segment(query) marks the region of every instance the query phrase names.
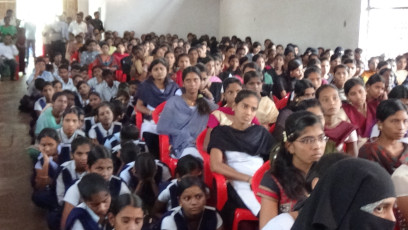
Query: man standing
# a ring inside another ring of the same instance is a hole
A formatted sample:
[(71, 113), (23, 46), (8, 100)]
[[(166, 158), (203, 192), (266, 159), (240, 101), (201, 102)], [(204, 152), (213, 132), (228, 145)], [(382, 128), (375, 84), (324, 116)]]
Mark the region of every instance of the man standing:
[(84, 35), (86, 34), (88, 30), (87, 26), (85, 22), (83, 22), (83, 14), (84, 13), (80, 12), (78, 14), (77, 12), (76, 20), (72, 22), (71, 23), (68, 28), (68, 32), (71, 33), (73, 33), (75, 36), (81, 33)]
[(100, 19), (100, 14), (97, 10), (95, 13), (94, 11), (94, 18), (92, 22), (94, 28), (98, 29), (101, 33), (104, 31), (103, 24), (101, 20)]
[[(66, 42), (68, 38), (68, 26), (64, 20), (64, 16), (59, 16), (58, 20), (54, 23), (51, 26), (51, 32), (50, 36), (51, 44), (50, 56), (53, 58), (54, 57), (56, 53), (61, 53), (63, 57), (65, 56), (66, 48)], [(50, 60), (53, 61), (55, 60)]]

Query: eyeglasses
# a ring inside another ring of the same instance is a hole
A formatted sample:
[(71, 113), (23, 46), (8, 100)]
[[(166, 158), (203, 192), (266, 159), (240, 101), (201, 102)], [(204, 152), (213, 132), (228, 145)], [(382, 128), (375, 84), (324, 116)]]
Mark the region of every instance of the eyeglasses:
[(327, 142), (329, 138), (323, 134), (321, 136), (320, 134), (317, 138), (315, 137), (310, 137), (312, 136), (305, 137), (299, 140), (294, 140), (303, 144), (310, 145), (316, 143), (316, 141), (323, 142)]

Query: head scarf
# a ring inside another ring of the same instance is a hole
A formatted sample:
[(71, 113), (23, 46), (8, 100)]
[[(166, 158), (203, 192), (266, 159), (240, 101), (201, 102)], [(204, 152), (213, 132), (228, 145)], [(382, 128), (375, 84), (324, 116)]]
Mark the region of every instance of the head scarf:
[(393, 230), (395, 222), (378, 217), (360, 209), (369, 204), (391, 197), (395, 197), (395, 191), (389, 173), (376, 163), (361, 159), (346, 159), (338, 162), (329, 169), (326, 175), (322, 177), (306, 202), (305, 205), (292, 228), (292, 230), (307, 230), (311, 229), (318, 230), (351, 230), (355, 229), (362, 230), (368, 229), (373, 230)]

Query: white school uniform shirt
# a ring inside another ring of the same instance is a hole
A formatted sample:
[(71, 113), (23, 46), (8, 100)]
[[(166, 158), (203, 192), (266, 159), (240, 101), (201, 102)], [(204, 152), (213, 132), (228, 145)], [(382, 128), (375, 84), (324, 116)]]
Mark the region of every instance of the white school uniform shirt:
[(87, 81), (87, 82), (91, 89), (92, 89), (97, 92), (99, 92), (98, 89), (98, 88), (102, 86), (104, 82), (103, 80), (99, 83), (96, 77), (92, 77), (92, 78)]
[(71, 144), (73, 140), (77, 138), (78, 136), (82, 136), (85, 137), (85, 133), (81, 130), (76, 129), (74, 133), (69, 139), (68, 136), (63, 132), (63, 128), (60, 128), (56, 130), (59, 136), (61, 141), (60, 143), (63, 144)]
[[(37, 111), (43, 111), (43, 109), (47, 106), (46, 99), (45, 97), (43, 97), (39, 98), (35, 103), (34, 106), (34, 110)], [(43, 108), (41, 104), (42, 101), (45, 102), (45, 106)]]
[[(36, 169), (42, 169), (43, 167), (43, 165), (41, 163), (41, 159), (43, 159), (43, 153), (42, 153), (37, 157), (37, 161), (34, 167)], [(49, 159), (49, 163), (51, 167), (55, 170), (57, 170), (59, 166), (55, 161), (54, 161), (52, 156), (50, 156)], [(59, 146), (58, 149), (58, 155), (60, 151), (60, 150)]]
[[(182, 214), (181, 206), (177, 206), (179, 207), (176, 207), (171, 210), (172, 212), (171, 214), (165, 217), (162, 221), (161, 226), (161, 230), (173, 230), (178, 228), (174, 219), (174, 216), (178, 213)], [(217, 229), (221, 227), (223, 223), (223, 221), (221, 217), (217, 211), (216, 215), (217, 219), (217, 223), (216, 228)], [(209, 206), (205, 206), (205, 209), (216, 211), (215, 208)]]
[(289, 230), (291, 229), (293, 225), (295, 220), (293, 218), (289, 213), (282, 213), (275, 217), (270, 220), (262, 229), (263, 230)]
[[(56, 192), (58, 203), (58, 204), (62, 206), (63, 205), (65, 192), (66, 190), (65, 185), (63, 181), (63, 176), (60, 172), (56, 180)], [(65, 162), (61, 165), (61, 173), (63, 169), (67, 169), (70, 173), (73, 180), (76, 180), (80, 178), (86, 174), (86, 171), (82, 173), (78, 173), (76, 172), (76, 168), (75, 161), (73, 160)]]
[(64, 82), (62, 78), (59, 76), (55, 77), (60, 81), (62, 85), (62, 89), (65, 90), (69, 90), (74, 92), (78, 91), (77, 90), (73, 82), (72, 78), (68, 78), (68, 82)]
[(169, 188), (174, 185), (177, 184), (177, 179), (172, 179), (170, 183), (158, 196), (158, 201), (165, 203), (167, 203), (167, 210), (170, 210), (171, 208), (171, 197)]
[(121, 127), (121, 123), (116, 121), (112, 123), (109, 129), (110, 130), (105, 130), (100, 122), (99, 122), (92, 126), (90, 130), (89, 129), (88, 137), (92, 139), (97, 139), (97, 135), (95, 129), (97, 127), (99, 127), (99, 129), (101, 132), (104, 138), (108, 136), (113, 134), (113, 130), (115, 125), (120, 125)]
[[(79, 192), (78, 185), (78, 183), (81, 181), (79, 180), (71, 186), (67, 191), (64, 197), (64, 202), (66, 202), (74, 206), (76, 206), (82, 202), (84, 202), (83, 201)], [(121, 184), (121, 188), (119, 194), (120, 195), (125, 194), (129, 194), (131, 193), (125, 182), (122, 181)], [(115, 176), (110, 177), (112, 178), (113, 177), (119, 178)]]
[[(82, 203), (77, 206), (79, 208), (85, 209), (88, 212), (92, 219), (96, 224), (97, 222), (100, 229), (104, 228), (103, 227), (102, 225), (98, 223), (99, 221), (100, 217), (91, 210), (85, 203)], [(86, 230), (81, 223), (80, 220), (76, 220), (72, 227), (72, 230)]]
[[(131, 172), (128, 171), (131, 171), (134, 167), (135, 161), (134, 161), (125, 165), (125, 170), (122, 171), (119, 175), (120, 178), (128, 185), (131, 179), (131, 175), (130, 177)], [(171, 174), (167, 166), (166, 166), (162, 163), (159, 160), (155, 159), (156, 167), (162, 167), (162, 182), (169, 181), (167, 180), (171, 179)], [(168, 189), (167, 187), (166, 189)]]
[(116, 97), (118, 90), (118, 89), (120, 82), (116, 81), (114, 81), (112, 87), (109, 87), (107, 83), (104, 81), (101, 86), (95, 89), (100, 95), (102, 100), (104, 101), (108, 101), (109, 102), (112, 98)]

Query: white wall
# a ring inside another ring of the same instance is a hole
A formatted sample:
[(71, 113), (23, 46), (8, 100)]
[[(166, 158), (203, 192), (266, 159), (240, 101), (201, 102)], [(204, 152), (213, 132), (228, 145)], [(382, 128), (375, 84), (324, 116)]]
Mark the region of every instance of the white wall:
[(346, 48), (354, 48), (358, 47), (360, 17), (361, 9), (361, 0), (259, 0), (255, 1), (241, 0), (220, 0), (220, 35), (236, 35), (243, 38), (248, 35), (252, 36), (252, 41), (258, 40), (263, 44), (264, 39), (269, 38), (276, 43), (285, 45), (290, 42), (297, 44), (303, 50), (310, 46), (315, 47), (321, 46), (334, 49), (338, 44)]
[(109, 30), (115, 30), (121, 33), (126, 30), (134, 30), (139, 37), (142, 33), (155, 32), (160, 34), (165, 33), (175, 33), (185, 38), (188, 32), (192, 32), (198, 35), (205, 34), (214, 35), (218, 35), (219, 27), (219, 0), (89, 0), (89, 10), (92, 14), (100, 6), (102, 6), (101, 18), (105, 23), (105, 28)]

